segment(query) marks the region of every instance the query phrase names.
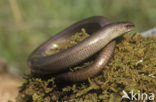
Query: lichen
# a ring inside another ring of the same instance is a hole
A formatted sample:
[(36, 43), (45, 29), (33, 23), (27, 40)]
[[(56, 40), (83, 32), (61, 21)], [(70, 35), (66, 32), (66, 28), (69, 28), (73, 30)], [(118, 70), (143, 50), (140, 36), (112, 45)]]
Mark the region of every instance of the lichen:
[[(36, 75), (32, 73), (23, 79), (25, 80), (20, 90), (21, 89), (17, 98), (17, 102), (32, 102), (30, 101), (39, 102), (63, 102), (102, 102), (120, 102), (123, 94), (122, 92), (123, 90), (128, 91), (133, 90), (137, 92), (137, 91), (149, 93), (151, 92), (156, 94), (156, 37), (152, 36), (148, 37), (143, 37), (138, 33), (131, 35), (130, 34), (126, 34), (123, 36), (117, 39), (117, 44), (115, 49), (114, 54), (109, 63), (105, 66), (103, 71), (98, 75), (85, 81), (76, 83), (71, 83), (62, 81), (57, 79), (53, 76), (48, 75), (44, 76)], [(87, 61), (84, 63), (90, 64), (90, 59), (89, 62)], [(83, 67), (83, 64), (78, 67)], [(92, 62), (95, 60), (91, 60)]]

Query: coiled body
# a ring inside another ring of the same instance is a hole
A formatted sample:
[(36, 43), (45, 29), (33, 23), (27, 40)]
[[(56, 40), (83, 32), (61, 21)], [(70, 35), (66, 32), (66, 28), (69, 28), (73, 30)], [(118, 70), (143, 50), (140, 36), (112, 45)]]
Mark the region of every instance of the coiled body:
[(92, 77), (100, 72), (108, 62), (111, 57), (113, 54), (116, 43), (116, 41), (113, 41), (109, 43), (105, 48), (101, 50), (96, 59), (93, 63), (94, 64), (92, 64), (86, 68), (78, 70), (78, 71), (73, 72), (69, 72), (57, 75), (56, 77), (67, 81), (76, 82), (85, 80), (90, 77)]
[[(109, 24), (108, 19), (107, 21), (104, 17), (98, 16), (94, 17), (92, 17), (81, 21), (69, 27), (52, 38), (44, 43), (39, 47), (29, 56), (28, 63), (32, 71), (37, 73), (44, 74), (53, 74), (61, 72), (67, 68), (75, 65), (87, 59), (102, 49), (111, 41), (117, 37), (125, 33), (130, 31), (134, 26), (132, 23), (128, 22), (123, 22), (113, 23)], [(91, 34), (90, 36), (81, 42), (74, 46), (59, 53), (50, 56), (46, 55), (45, 51), (49, 49), (54, 50), (57, 46), (53, 44), (56, 44), (57, 42), (62, 43), (68, 39), (69, 39), (71, 35), (75, 34), (76, 32), (80, 31), (81, 28), (85, 28), (88, 33)], [(82, 80), (76, 80), (78, 81), (84, 80), (89, 77), (91, 77), (96, 74), (94, 73), (93, 72), (97, 69), (101, 69), (101, 66), (105, 65), (103, 64), (102, 63), (100, 67), (97, 67), (98, 63), (100, 63), (97, 61), (107, 60), (103, 62), (107, 62), (112, 54), (114, 47), (115, 43), (109, 43), (111, 44), (107, 46), (105, 50), (100, 53), (105, 52), (103, 57), (98, 57), (98, 59), (103, 58), (100, 60), (96, 60), (95, 62), (97, 65), (93, 64), (87, 68), (91, 71), (86, 70), (85, 72), (89, 73), (89, 72), (93, 71), (90, 69), (95, 69), (92, 73), (94, 74), (88, 75), (86, 73), (86, 77), (81, 79)], [(67, 80), (71, 77), (73, 77), (72, 74), (66, 73), (57, 76), (60, 78), (63, 78)], [(79, 77), (75, 76), (75, 78), (70, 80), (72, 81), (77, 78)], [(68, 74), (68, 79), (67, 77)]]

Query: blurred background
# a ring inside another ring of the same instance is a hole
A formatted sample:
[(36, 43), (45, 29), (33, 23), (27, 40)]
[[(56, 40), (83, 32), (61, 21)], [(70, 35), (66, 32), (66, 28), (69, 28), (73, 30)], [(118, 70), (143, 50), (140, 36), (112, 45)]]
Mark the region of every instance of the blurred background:
[(85, 18), (92, 16), (104, 16), (111, 21), (129, 21), (133, 22), (136, 26), (135, 32), (141, 32), (147, 30), (156, 26), (156, 0), (36, 0), (0, 0), (0, 61), (6, 62), (9, 67), (17, 70), (20, 74), (28, 73), (28, 69), (26, 63), (27, 57), (35, 48), (48, 39), (73, 23)]

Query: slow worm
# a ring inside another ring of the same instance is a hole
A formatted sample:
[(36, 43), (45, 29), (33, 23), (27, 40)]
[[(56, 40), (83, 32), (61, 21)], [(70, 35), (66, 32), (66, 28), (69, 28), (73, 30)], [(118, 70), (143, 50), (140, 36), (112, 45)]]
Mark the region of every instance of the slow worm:
[[(101, 66), (105, 65), (108, 61), (113, 52), (114, 46), (115, 46), (115, 42), (111, 42), (109, 45), (108, 43), (119, 36), (120, 36), (125, 33), (131, 31), (134, 26), (133, 24), (129, 22), (125, 22), (109, 23), (109, 21), (105, 18), (101, 16), (96, 16), (81, 21), (72, 25), (48, 40), (31, 53), (28, 59), (28, 64), (33, 72), (41, 74), (57, 74), (59, 75), (56, 77), (71, 81), (81, 81), (93, 76), (101, 70), (102, 68)], [(81, 42), (74, 46), (58, 53), (53, 55), (48, 55), (44, 52), (47, 50), (53, 50), (59, 46), (55, 44), (58, 43), (63, 43), (68, 39), (74, 34), (77, 32), (79, 32), (81, 28), (85, 28), (87, 32), (87, 33), (91, 34), (90, 36)], [(69, 67), (76, 65), (81, 62), (87, 59), (93, 55), (100, 50), (102, 50), (97, 58), (93, 64), (87, 68), (84, 68), (86, 69), (75, 72), (69, 72), (61, 74), (59, 74), (58, 73), (62, 72)], [(98, 64), (101, 63), (103, 64)]]

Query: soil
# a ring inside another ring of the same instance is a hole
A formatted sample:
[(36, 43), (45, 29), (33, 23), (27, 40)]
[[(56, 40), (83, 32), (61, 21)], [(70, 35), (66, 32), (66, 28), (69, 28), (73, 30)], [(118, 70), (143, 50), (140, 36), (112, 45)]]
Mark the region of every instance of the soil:
[(18, 76), (12, 74), (7, 71), (7, 67), (8, 68), (6, 64), (1, 62), (0, 63), (0, 102), (6, 102), (10, 100), (14, 102), (16, 97), (17, 97), (18, 92), (19, 88), (18, 88), (21, 84), (21, 79), (17, 77)]

